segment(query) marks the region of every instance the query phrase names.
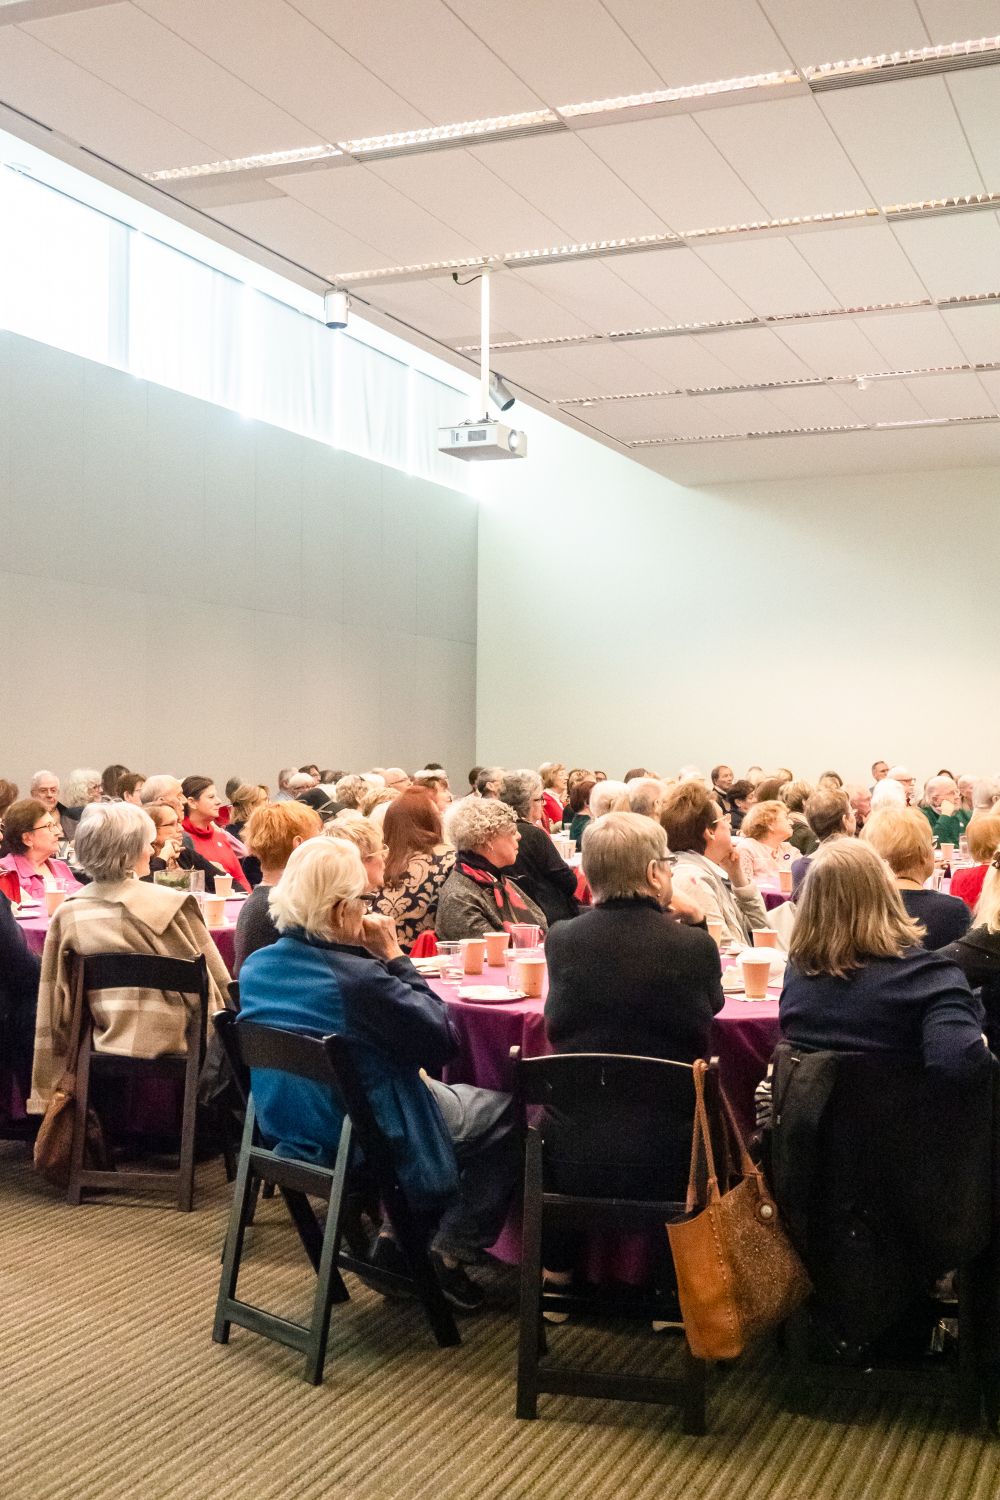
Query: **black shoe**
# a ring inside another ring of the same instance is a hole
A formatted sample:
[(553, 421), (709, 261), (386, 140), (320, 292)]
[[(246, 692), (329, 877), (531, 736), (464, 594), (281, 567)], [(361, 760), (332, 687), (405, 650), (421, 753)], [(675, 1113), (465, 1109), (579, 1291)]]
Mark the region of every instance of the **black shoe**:
[(458, 1311), (470, 1313), (477, 1311), (482, 1307), (485, 1295), (481, 1287), (469, 1278), (463, 1266), (447, 1267), (439, 1253), (431, 1251), (431, 1260), (440, 1286), (445, 1299)]

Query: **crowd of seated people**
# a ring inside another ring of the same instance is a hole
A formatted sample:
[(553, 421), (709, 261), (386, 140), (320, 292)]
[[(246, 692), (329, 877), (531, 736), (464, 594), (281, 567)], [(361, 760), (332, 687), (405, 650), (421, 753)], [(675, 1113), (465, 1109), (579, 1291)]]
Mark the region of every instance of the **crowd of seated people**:
[[(1000, 1041), (1000, 780), (939, 772), (919, 788), (909, 769), (876, 761), (864, 783), (846, 785), (837, 771), (797, 780), (789, 769), (686, 768), (669, 777), (637, 764), (620, 779), (552, 760), (536, 770), (477, 765), (457, 801), (443, 766), (326, 770), (317, 761), (281, 770), (274, 789), (240, 775), (226, 782), (225, 803), (209, 775), (144, 775), (120, 765), (75, 771), (63, 782), (49, 770), (35, 773), (25, 799), (11, 780), (0, 782), (0, 1040), (31, 1111), (44, 1109), (65, 1064), (70, 1011), (69, 968), (72, 953), (126, 951), (208, 959), (212, 1008), (225, 1005), (230, 978), (185, 877), (200, 870), (207, 892), (221, 876), (246, 895), (236, 924), (233, 967), (249, 1014), (305, 1030), (342, 1024), (371, 1049), (373, 1092), (392, 1082), (424, 1104), (419, 1068), (439, 1066), (455, 1048), (447, 1010), (404, 957), (420, 941), (469, 939), (525, 922), (542, 930), (549, 972), (545, 1030), (552, 1049), (623, 1051), (687, 1061), (710, 1051), (710, 1021), (722, 1002), (719, 949), (706, 924), (718, 923), (723, 944), (740, 948), (770, 923), (763, 896), (779, 870), (792, 868), (794, 921), (780, 1018), (788, 1039), (804, 1045), (888, 1047), (908, 1005), (925, 1017), (923, 1055), (928, 1066), (973, 1066), (980, 1057), (964, 1032), (984, 1026), (991, 1046)], [(444, 1090), (422, 1118), (410, 1182), (433, 1224), (438, 1271), (456, 1306), (471, 1310), (481, 1299), (466, 1269), (497, 1234), (513, 1189), (511, 1101), (504, 1095)], [(589, 1161), (589, 1186), (664, 1190), (683, 1154), (644, 1150), (655, 1130), (636, 1120), (616, 1143), (590, 1141), (585, 1100), (578, 1117), (551, 1124), (552, 1138), (571, 1159)], [(94, 1002), (94, 1047), (146, 1057), (182, 1050), (187, 1011), (181, 998), (135, 993), (104, 1009)], [(317, 1153), (330, 1152), (336, 1123), (277, 1091), (268, 1105), (278, 1140), (301, 1105)], [(45, 907), (46, 892), (59, 892), (39, 964), (12, 912)], [(573, 1244), (546, 1243), (548, 1274), (557, 1281), (570, 1275)], [(391, 1264), (391, 1232), (383, 1228), (372, 1253)], [(962, 1058), (940, 1061), (937, 1045), (959, 1046)], [(963, 1018), (949, 1037), (937, 1014)], [(582, 851), (567, 860), (563, 833)], [(366, 996), (386, 1001), (366, 1017)], [(934, 888), (951, 872), (952, 894)]]

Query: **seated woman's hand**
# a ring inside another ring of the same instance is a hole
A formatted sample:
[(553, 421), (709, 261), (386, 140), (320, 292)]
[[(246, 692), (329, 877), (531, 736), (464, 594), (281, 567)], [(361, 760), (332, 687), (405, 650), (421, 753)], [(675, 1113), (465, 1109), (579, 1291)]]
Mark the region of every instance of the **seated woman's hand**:
[(697, 882), (693, 880), (680, 879), (675, 870), (669, 911), (681, 921), (691, 925), (699, 925), (705, 920), (706, 910), (700, 897)]
[(362, 943), (375, 956), (385, 961), (389, 961), (403, 955), (397, 937), (395, 924), (391, 917), (380, 914), (369, 914), (364, 917), (362, 924)]

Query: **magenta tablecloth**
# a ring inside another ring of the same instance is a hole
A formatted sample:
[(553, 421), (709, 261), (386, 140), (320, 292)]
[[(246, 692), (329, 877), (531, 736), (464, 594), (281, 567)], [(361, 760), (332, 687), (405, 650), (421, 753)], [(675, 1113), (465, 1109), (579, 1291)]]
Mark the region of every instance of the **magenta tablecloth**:
[[(211, 935), (228, 970), (232, 973), (234, 958), (234, 937), (236, 921), (243, 904), (242, 900), (237, 899), (226, 902), (226, 926), (211, 928)], [(18, 917), (18, 924), (25, 936), (29, 948), (37, 954), (41, 955), (50, 920), (42, 907), (37, 913), (29, 917)]]

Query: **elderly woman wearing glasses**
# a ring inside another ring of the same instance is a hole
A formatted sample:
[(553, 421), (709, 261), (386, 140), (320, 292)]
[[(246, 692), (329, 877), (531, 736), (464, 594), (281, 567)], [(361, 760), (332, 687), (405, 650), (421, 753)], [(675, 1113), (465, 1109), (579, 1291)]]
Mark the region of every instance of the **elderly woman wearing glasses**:
[(492, 798), (468, 798), (455, 809), (448, 827), (456, 849), (455, 864), (440, 890), (435, 928), (438, 939), (454, 941), (469, 937), (481, 937), (488, 931), (501, 931), (513, 924), (535, 924), (546, 930), (548, 923), (542, 910), (511, 877), (518, 854), (520, 835), (514, 811), (506, 804)]
[(39, 800), (28, 798), (12, 804), (5, 814), (3, 822), (3, 841), (0, 847), (0, 871), (13, 871), (17, 876), (22, 894), (41, 902), (47, 889), (76, 890), (80, 884), (66, 864), (55, 857), (62, 837), (62, 828), (57, 814), (50, 812)]

